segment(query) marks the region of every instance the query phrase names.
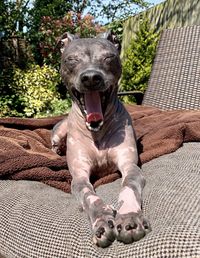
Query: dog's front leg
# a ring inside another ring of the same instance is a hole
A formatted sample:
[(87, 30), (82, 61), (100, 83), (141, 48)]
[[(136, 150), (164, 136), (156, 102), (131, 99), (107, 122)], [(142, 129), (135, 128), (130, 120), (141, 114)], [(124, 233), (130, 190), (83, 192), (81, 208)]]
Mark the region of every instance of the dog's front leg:
[(93, 235), (93, 239), (94, 243), (101, 247), (106, 247), (110, 245), (115, 239), (114, 211), (99, 198), (94, 191), (93, 187), (89, 181), (88, 174), (81, 172), (81, 176), (77, 176), (76, 174), (73, 174), (72, 187), (72, 192), (80, 201), (84, 210), (87, 214), (90, 220), (94, 236)]
[(56, 153), (60, 155), (66, 152), (66, 141), (68, 128), (67, 125), (68, 124), (67, 117), (59, 122), (54, 126), (52, 131), (51, 140), (52, 150)]
[(122, 187), (121, 191), (119, 195), (119, 200), (120, 207), (117, 213), (116, 218), (116, 225), (118, 233), (117, 239), (125, 243), (131, 243), (134, 241), (140, 240), (143, 237), (151, 230), (149, 222), (144, 218), (141, 208), (142, 196), (142, 190), (144, 186), (144, 179), (139, 168), (134, 164), (130, 164), (130, 167), (124, 165), (124, 168), (121, 168), (122, 176)]
[[(105, 204), (101, 199), (95, 192), (92, 185), (89, 180), (90, 176), (90, 166), (88, 160), (89, 160), (83, 151), (79, 159), (77, 154), (73, 157), (71, 157), (71, 153), (68, 157), (68, 162), (70, 171), (72, 175), (72, 192), (76, 197), (82, 205), (83, 209), (87, 214), (91, 223), (93, 234), (93, 240), (98, 246), (102, 247), (106, 247), (110, 245), (115, 239), (116, 234), (115, 231), (114, 216), (114, 212), (111, 207)], [(75, 164), (75, 166), (72, 165)]]
[(144, 218), (141, 207), (142, 201), (142, 191), (145, 184), (145, 180), (141, 172), (140, 168), (136, 165), (138, 160), (137, 153), (136, 142), (135, 142), (131, 127), (126, 129), (126, 136), (124, 141), (121, 145), (117, 147), (115, 151), (115, 155), (117, 162), (118, 167), (122, 175), (122, 188), (118, 200), (119, 204), (119, 208), (116, 217), (115, 221), (117, 230), (117, 239), (122, 242), (127, 243), (131, 243), (135, 241), (139, 240), (147, 234), (151, 230), (149, 222)]

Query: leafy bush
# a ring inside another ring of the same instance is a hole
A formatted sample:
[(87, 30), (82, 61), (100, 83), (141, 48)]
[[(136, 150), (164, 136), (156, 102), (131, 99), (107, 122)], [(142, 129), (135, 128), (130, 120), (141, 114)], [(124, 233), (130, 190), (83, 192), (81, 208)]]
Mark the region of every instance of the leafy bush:
[[(124, 58), (122, 62), (122, 78), (120, 84), (120, 88), (125, 91), (129, 91), (138, 90), (144, 92), (146, 89), (151, 70), (153, 61), (155, 55), (158, 38), (158, 34), (152, 29), (148, 20), (144, 19), (140, 24), (138, 32), (136, 32), (136, 37), (131, 41), (130, 45), (127, 49), (124, 54)], [(125, 97), (125, 102), (134, 101), (133, 97)]]
[(0, 96), (0, 117), (17, 116), (23, 116), (23, 114), (18, 110), (18, 106), (19, 107), (17, 103), (19, 103), (19, 98), (18, 100), (17, 96), (11, 95), (3, 95), (5, 96)]
[(106, 25), (106, 28), (110, 30), (116, 35), (118, 40), (119, 40), (120, 43), (122, 43), (123, 32), (123, 28), (124, 20), (116, 20)]
[(10, 66), (5, 67), (7, 68), (0, 69), (0, 117), (9, 116), (21, 116), (21, 110), (19, 105), (20, 101), (17, 95), (12, 87), (13, 78), (14, 74), (14, 70), (12, 65), (10, 64), (9, 63)]
[(8, 116), (12, 115), (17, 116), (35, 117), (44, 116), (50, 115), (55, 112), (57, 114), (65, 113), (68, 108), (69, 108), (70, 104), (70, 100), (59, 100), (60, 96), (56, 88), (60, 81), (60, 76), (56, 69), (49, 66), (45, 65), (41, 67), (37, 65), (32, 65), (28, 70), (22, 70), (18, 68), (14, 69), (13, 81), (8, 85), (12, 90), (12, 94), (6, 95), (2, 98), (0, 98), (0, 112), (1, 116)]
[(60, 37), (61, 37), (63, 33), (68, 32), (79, 35), (81, 37), (88, 37), (93, 36), (100, 32), (104, 30), (101, 26), (94, 22), (94, 17), (89, 14), (82, 17), (82, 15), (78, 13), (73, 12), (69, 12), (62, 18), (56, 19), (49, 16), (43, 16), (40, 27), (37, 33), (37, 37), (39, 41), (39, 50), (40, 54), (43, 58), (43, 63), (51, 65), (58, 68), (60, 59), (60, 54), (59, 50), (56, 46)]
[[(56, 97), (53, 101), (52, 99), (51, 106), (49, 108), (48, 113), (51, 115), (62, 115), (67, 113), (71, 107), (71, 99), (68, 95), (65, 99), (56, 99)], [(45, 115), (46, 117), (46, 114)]]

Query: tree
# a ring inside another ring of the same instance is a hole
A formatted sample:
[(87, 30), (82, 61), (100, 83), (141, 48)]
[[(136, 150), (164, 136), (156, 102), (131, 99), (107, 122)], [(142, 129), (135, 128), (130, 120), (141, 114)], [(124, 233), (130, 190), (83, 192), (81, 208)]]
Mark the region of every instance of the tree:
[(94, 0), (96, 1), (88, 0), (72, 0), (68, 1), (64, 0), (33, 0), (33, 8), (31, 14), (34, 20), (34, 23), (38, 23), (43, 16), (50, 16), (56, 18), (60, 18), (69, 11), (73, 11), (73, 12), (82, 14), (85, 13), (89, 13), (95, 17), (99, 23), (112, 22), (117, 19), (124, 19), (131, 15), (133, 15), (138, 12), (138, 8), (146, 8), (150, 6), (149, 1), (141, 0), (118, 0), (114, 1), (110, 0)]
[(44, 41), (42, 33), (39, 30), (44, 17), (51, 17), (51, 19), (58, 19), (65, 16), (64, 15), (72, 8), (72, 5), (70, 1), (60, 0), (36, 0), (31, 4), (33, 4), (31, 10), (29, 11), (30, 17), (30, 21), (28, 27), (28, 37), (30, 41), (35, 60), (40, 65), (44, 64), (43, 63), (43, 59), (40, 52), (40, 43)]
[(150, 5), (147, 1), (143, 0), (115, 0), (117, 1), (109, 0), (105, 0), (103, 1), (97, 0), (95, 1), (87, 1), (88, 3), (88, 12), (95, 16), (96, 19), (101, 23), (101, 22), (106, 23), (102, 21), (104, 20), (107, 24), (108, 23), (118, 20), (124, 19), (128, 17), (137, 13), (138, 12), (138, 8), (146, 8), (150, 6)]
[(64, 0), (34, 0), (33, 3), (33, 7), (30, 11), (31, 18), (30, 25), (31, 31), (35, 30), (36, 31), (40, 28), (43, 17), (51, 17), (51, 19), (60, 19), (66, 16), (67, 13), (71, 11), (72, 12), (80, 14), (83, 14), (83, 12), (87, 6), (88, 6), (89, 2), (88, 0), (81, 0), (83, 1), (77, 0), (72, 0), (68, 1)]
[(41, 39), (39, 43), (39, 47), (38, 51), (42, 57), (44, 62), (58, 68), (59, 64), (60, 56), (60, 52), (57, 45), (62, 34), (63, 34), (67, 31), (73, 34), (76, 34), (81, 37), (91, 37), (103, 31), (103, 28), (94, 22), (94, 17), (88, 14), (83, 17), (80, 14), (72, 12), (68, 12), (63, 18), (58, 19), (54, 19), (49, 16), (44, 16), (42, 19), (41, 25), (38, 31), (41, 35)]
[(31, 0), (15, 0), (17, 1), (2, 0), (0, 3), (0, 32), (1, 36), (7, 37), (14, 36), (19, 36), (23, 35), (25, 27), (28, 25), (28, 12), (29, 8), (28, 5), (30, 1)]
[[(124, 54), (124, 58), (122, 64), (122, 77), (120, 85), (121, 89), (125, 91), (135, 90), (139, 90), (143, 92), (145, 91), (150, 74), (153, 61), (155, 54), (159, 35), (152, 29), (148, 20), (149, 19), (143, 19), (140, 23), (139, 29), (136, 33), (135, 38), (131, 41), (130, 45)], [(133, 101), (133, 97), (129, 97), (128, 100)]]
[(55, 19), (61, 18), (65, 16), (66, 13), (72, 9), (72, 5), (71, 1), (61, 0), (37, 0), (33, 1), (33, 6), (30, 12), (31, 17), (30, 26), (32, 30), (36, 30), (39, 29), (42, 19), (42, 17), (49, 16)]
[[(73, 17), (75, 17), (73, 23), (78, 25), (77, 31), (82, 27), (77, 23), (77, 19), (78, 20), (84, 19), (85, 14), (89, 13), (94, 17), (94, 21), (103, 24), (107, 21), (112, 21), (112, 24), (108, 27), (113, 29), (119, 35), (119, 39), (122, 35), (122, 20), (113, 22), (117, 18), (123, 18), (136, 12), (136, 7), (147, 7), (148, 5), (145, 0), (130, 0), (105, 1), (95, 0), (97, 1), (85, 0), (72, 0), (68, 1), (64, 0), (34, 0), (33, 3), (33, 7), (30, 13), (31, 17), (29, 27), (29, 36), (32, 46), (35, 58), (38, 64), (42, 65), (44, 61), (43, 57), (40, 52), (41, 46), (46, 43), (51, 44), (52, 40), (52, 37), (48, 38), (48, 43), (45, 38), (46, 37), (45, 33), (41, 29), (44, 25), (44, 20), (46, 16), (49, 21), (49, 30), (47, 31), (52, 31), (52, 28), (55, 27), (55, 23), (62, 23), (64, 29), (65, 26), (65, 31), (68, 30), (74, 33), (74, 28), (69, 29), (69, 26), (64, 24), (63, 21), (69, 14), (69, 11), (73, 13)], [(58, 32), (61, 30), (59, 28)], [(86, 34), (87, 36), (90, 34)]]

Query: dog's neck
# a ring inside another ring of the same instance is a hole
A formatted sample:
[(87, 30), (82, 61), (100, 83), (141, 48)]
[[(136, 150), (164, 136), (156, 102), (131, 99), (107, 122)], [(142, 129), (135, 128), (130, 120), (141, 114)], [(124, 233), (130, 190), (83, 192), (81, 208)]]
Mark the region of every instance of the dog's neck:
[(82, 132), (86, 132), (88, 136), (93, 137), (91, 138), (101, 140), (102, 136), (103, 138), (105, 134), (107, 134), (111, 127), (111, 123), (117, 123), (118, 120), (120, 115), (124, 112), (124, 109), (122, 104), (119, 100), (117, 96), (117, 93), (114, 93), (109, 100), (109, 101), (104, 114), (104, 123), (102, 127), (99, 131), (95, 132), (91, 131), (87, 129), (85, 121), (85, 117), (76, 102), (73, 102), (72, 106), (73, 114), (75, 115), (74, 119), (76, 119), (77, 125), (81, 130)]

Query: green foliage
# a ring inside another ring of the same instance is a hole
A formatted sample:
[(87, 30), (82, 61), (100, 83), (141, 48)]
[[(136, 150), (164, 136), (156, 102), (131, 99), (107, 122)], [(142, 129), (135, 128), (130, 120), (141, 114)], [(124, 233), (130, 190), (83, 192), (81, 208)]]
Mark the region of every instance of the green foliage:
[(50, 104), (54, 99), (58, 97), (56, 90), (56, 85), (59, 83), (60, 77), (57, 71), (45, 65), (42, 67), (33, 65), (30, 69), (26, 71), (22, 71), (19, 69), (15, 70), (14, 80), (14, 84), (13, 86), (17, 91), (20, 97), (21, 102), (24, 107), (23, 111), (27, 117), (31, 117), (37, 114), (38, 115), (46, 110)]
[(34, 30), (40, 29), (39, 28), (43, 17), (50, 17), (53, 19), (58, 19), (62, 18), (70, 11), (72, 11), (76, 13), (83, 13), (83, 11), (88, 5), (89, 1), (87, 0), (80, 1), (74, 0), (67, 1), (65, 0), (34, 0), (33, 3), (33, 7), (30, 11), (31, 18), (30, 25)]
[(20, 102), (18, 97), (15, 93), (14, 89), (12, 88), (12, 84), (14, 73), (13, 67), (11, 66), (9, 67), (8, 65), (8, 67), (0, 69), (0, 117), (9, 116), (21, 116), (20, 113), (21, 111), (19, 106), (18, 105)]
[(147, 2), (149, 1), (141, 0), (114, 0), (116, 1), (110, 0), (105, 1), (99, 0), (95, 0), (97, 1), (86, 1), (88, 6), (89, 12), (97, 18), (97, 21), (101, 22), (101, 21), (106, 19), (107, 23), (111, 23), (117, 20), (125, 19), (129, 16), (134, 15), (137, 11), (138, 13), (138, 6), (140, 9), (149, 7), (151, 5)]
[(5, 0), (1, 0), (0, 3), (0, 33), (2, 33), (4, 37), (16, 36), (20, 36), (23, 35), (25, 26), (29, 25), (28, 24), (28, 9), (29, 11), (28, 5), (30, 1), (31, 0), (21, 0), (15, 1)]
[(42, 33), (39, 31), (42, 21), (43, 17), (52, 17), (52, 19), (58, 19), (64, 16), (67, 12), (71, 10), (72, 6), (73, 5), (69, 2), (71, 1), (59, 0), (34, 0), (33, 2), (33, 6), (29, 13), (30, 13), (30, 20), (28, 28), (28, 37), (30, 40), (33, 53), (37, 64), (42, 65), (44, 64), (43, 59), (41, 55), (40, 50), (41, 49), (40, 44), (44, 41)]
[(94, 17), (88, 14), (83, 17), (80, 14), (72, 12), (68, 12), (64, 17), (57, 19), (47, 16), (42, 17), (41, 23), (38, 31), (37, 32), (37, 39), (39, 44), (37, 48), (37, 55), (40, 54), (40, 60), (43, 60), (43, 63), (48, 64), (57, 68), (59, 67), (60, 55), (60, 50), (56, 47), (58, 42), (61, 35), (67, 31), (73, 34), (77, 34), (81, 37), (88, 37), (96, 35), (98, 33), (103, 31), (102, 27), (94, 22)]
[[(60, 77), (57, 71), (59, 67), (60, 55), (59, 50), (56, 46), (60, 36), (65, 32), (68, 31), (81, 37), (87, 37), (94, 36), (106, 29), (99, 24), (105, 23), (105, 18), (109, 21), (113, 21), (107, 27), (115, 32), (120, 40), (122, 40), (123, 20), (114, 21), (116, 18), (123, 18), (129, 13), (131, 15), (137, 6), (143, 7), (147, 6), (146, 0), (140, 0), (130, 1), (126, 0), (110, 1), (98, 1), (83, 0), (79, 1), (51, 0), (19, 0), (15, 1), (7, 0), (2, 0), (0, 3), (0, 36), (3, 36), (7, 43), (2, 50), (3, 60), (11, 60), (6, 64), (0, 65), (0, 116), (18, 116), (35, 117), (66, 113), (71, 104), (70, 98), (60, 94), (58, 90), (60, 84)], [(31, 55), (24, 55), (24, 51), (28, 49), (25, 43), (19, 40), (15, 41), (20, 37), (24, 37), (31, 45), (31, 51), (34, 51), (34, 61)], [(16, 58), (9, 58), (13, 55), (11, 48), (17, 53), (18, 58), (16, 63)], [(40, 65), (29, 65), (34, 62)], [(90, 14), (85, 14), (87, 9)], [(14, 64), (18, 66), (13, 69)]]
[[(94, 36), (103, 30), (99, 24), (103, 24), (107, 21), (111, 22), (111, 25), (108, 25), (117, 35), (121, 42), (122, 37), (123, 23), (122, 19), (126, 19), (128, 15), (132, 15), (137, 12), (137, 7), (144, 8), (150, 5), (144, 0), (134, 0), (130, 1), (126, 0), (108, 1), (102, 1), (98, 0), (94, 1), (86, 0), (77, 1), (69, 0), (71, 1), (59, 0), (35, 0), (33, 3), (33, 7), (31, 11), (30, 28), (28, 32), (36, 61), (39, 65), (48, 64), (58, 67), (59, 61), (59, 52), (56, 48), (57, 40), (63, 33), (67, 31), (74, 34), (77, 34), (81, 37), (87, 37)], [(87, 14), (85, 14), (87, 10)]]
[(55, 18), (59, 18), (63, 17), (66, 13), (72, 9), (72, 1), (60, 0), (39, 0), (35, 0), (33, 3), (33, 7), (31, 11), (32, 21), (33, 25), (34, 25), (38, 26), (43, 16), (50, 16)]
[(51, 103), (51, 107), (50, 105), (48, 112), (43, 116), (52, 115), (62, 115), (67, 113), (71, 107), (71, 103), (72, 104), (70, 96), (66, 96), (66, 98), (64, 99), (60, 99), (54, 98)]
[(83, 15), (84, 9), (88, 6), (90, 2), (89, 0), (77, 1), (69, 0), (71, 1), (59, 0), (35, 0), (33, 3), (33, 7), (30, 11), (31, 16), (28, 33), (32, 47), (36, 62), (40, 65), (49, 64), (53, 66), (58, 68), (59, 64), (60, 56), (59, 49), (56, 48), (57, 42), (59, 38), (63, 33), (67, 32), (79, 34), (81, 37), (86, 36), (96, 35), (96, 30), (99, 26), (94, 22), (94, 18), (90, 15)]
[(45, 65), (41, 67), (37, 65), (32, 65), (28, 70), (22, 70), (18, 68), (15, 68), (12, 82), (10, 82), (9, 87), (12, 91), (12, 94), (6, 95), (2, 98), (0, 98), (0, 112), (1, 116), (7, 116), (11, 115), (20, 116), (24, 116), (29, 117), (38, 116), (51, 113), (51, 105), (56, 106), (55, 101), (57, 101), (59, 97), (56, 87), (60, 81), (60, 76), (58, 72), (53, 68), (49, 66)]
[(123, 29), (123, 22), (124, 24), (123, 20), (119, 20), (121, 19), (114, 21), (110, 23), (105, 27), (109, 29), (117, 36), (117, 38), (120, 42), (121, 43), (122, 43)]
[[(147, 86), (148, 81), (150, 74), (153, 61), (155, 55), (158, 38), (158, 34), (152, 29), (148, 20), (146, 19), (141, 21), (138, 32), (136, 33), (136, 37), (131, 41), (130, 45), (127, 49), (124, 54), (124, 58), (122, 64), (122, 78), (120, 84), (120, 88), (125, 91), (129, 91), (138, 90), (144, 92)], [(124, 101), (131, 101), (134, 99), (131, 97), (127, 97)]]
[(6, 95), (4, 96), (0, 96), (0, 117), (5, 117), (16, 116), (20, 117), (24, 115), (18, 111), (18, 105), (19, 99), (14, 95)]

